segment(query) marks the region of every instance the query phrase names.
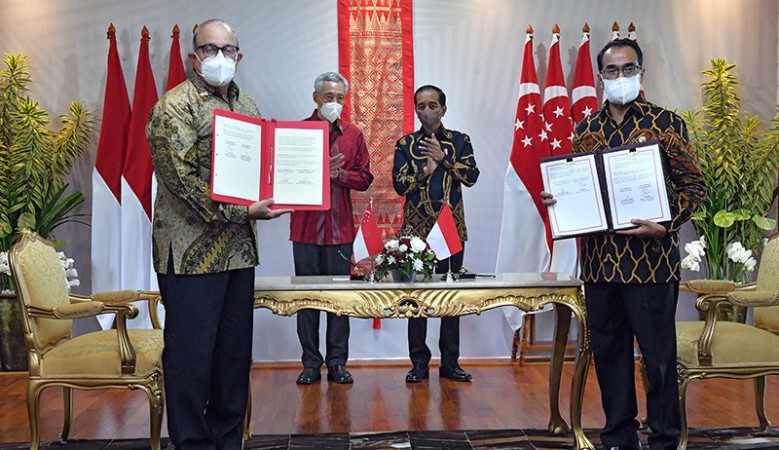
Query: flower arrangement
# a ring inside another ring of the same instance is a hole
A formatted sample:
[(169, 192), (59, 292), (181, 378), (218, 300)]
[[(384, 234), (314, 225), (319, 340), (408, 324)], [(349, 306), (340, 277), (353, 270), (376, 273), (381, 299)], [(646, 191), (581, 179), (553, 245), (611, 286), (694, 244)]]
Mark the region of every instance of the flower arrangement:
[(403, 279), (410, 280), (415, 273), (422, 274), (425, 280), (430, 279), (434, 273), (438, 262), (436, 255), (425, 241), (418, 237), (411, 235), (402, 235), (396, 239), (392, 239), (386, 243), (382, 252), (375, 257), (374, 275), (377, 280), (383, 279), (390, 271), (397, 271)]
[[(78, 278), (78, 273), (74, 265), (74, 259), (66, 257), (65, 253), (61, 251), (57, 253), (61, 265), (63, 269), (63, 276), (65, 285), (69, 292), (72, 287), (76, 287), (80, 285), (80, 282)], [(12, 274), (11, 275), (8, 252), (0, 252), (0, 275), (10, 278)], [(8, 288), (4, 288), (0, 290), (0, 294), (13, 294), (12, 290)]]
[[(752, 256), (752, 251), (744, 248), (740, 241), (735, 241), (726, 246), (727, 261), (722, 262), (727, 280), (728, 278), (738, 283), (742, 283), (746, 281), (749, 273), (754, 271), (758, 261)], [(694, 271), (700, 271), (700, 264), (706, 255), (706, 244), (705, 235), (699, 239), (686, 244), (684, 248), (688, 255), (682, 259), (681, 264), (682, 268)]]

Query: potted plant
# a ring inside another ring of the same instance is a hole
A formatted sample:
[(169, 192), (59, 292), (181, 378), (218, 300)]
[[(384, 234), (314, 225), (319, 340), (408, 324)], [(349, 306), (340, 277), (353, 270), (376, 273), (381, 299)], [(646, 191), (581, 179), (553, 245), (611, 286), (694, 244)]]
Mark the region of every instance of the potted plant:
[[(49, 116), (29, 94), (32, 78), (26, 56), (19, 54), (5, 54), (0, 69), (0, 171), (3, 175), (0, 179), (0, 292), (4, 296), (0, 302), (0, 361), (4, 370), (19, 370), (18, 358), (7, 354), (19, 352), (24, 357), (24, 342), (22, 338), (20, 311), (7, 265), (7, 252), (16, 240), (21, 230), (32, 229), (44, 238), (53, 239), (52, 232), (59, 224), (78, 218), (68, 214), (85, 199), (81, 192), (68, 192), (68, 186), (64, 181), (74, 162), (86, 152), (94, 127), (94, 116), (81, 102), (74, 102), (70, 105), (68, 113), (60, 116), (61, 126), (55, 133), (48, 128)], [(26, 357), (22, 359), (22, 369), (26, 368)], [(65, 263), (73, 263), (64, 257)]]
[[(707, 188), (707, 196), (692, 218), (692, 223), (700, 239), (687, 249), (689, 254), (685, 267), (695, 269), (695, 259), (705, 261), (709, 279), (722, 279), (742, 283), (747, 281), (754, 267), (752, 254), (759, 251), (765, 233), (776, 228), (776, 219), (767, 216), (777, 193), (777, 174), (779, 170), (779, 115), (775, 115), (767, 123), (758, 116), (743, 112), (737, 90), (739, 82), (733, 71), (736, 65), (717, 59), (711, 61), (711, 68), (702, 73), (707, 79), (703, 84), (703, 107), (682, 113), (689, 127), (690, 140), (697, 151)], [(736, 316), (742, 315), (742, 311), (736, 311)], [(743, 321), (744, 317), (735, 317)]]

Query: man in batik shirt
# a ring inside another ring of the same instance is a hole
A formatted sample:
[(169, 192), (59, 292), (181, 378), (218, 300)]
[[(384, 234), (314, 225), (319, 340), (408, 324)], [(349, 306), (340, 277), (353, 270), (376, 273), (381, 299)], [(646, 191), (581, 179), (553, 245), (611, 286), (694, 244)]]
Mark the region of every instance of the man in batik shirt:
[[(578, 124), (573, 144), (574, 152), (592, 151), (655, 139), (660, 142), (672, 220), (664, 223), (633, 219), (634, 229), (581, 237), (581, 265), (594, 357), (606, 420), (601, 439), (607, 449), (639, 449), (636, 393), (634, 381), (635, 360), (633, 342), (637, 340), (644, 362), (647, 378), (647, 418), (651, 433), (648, 439), (651, 449), (677, 449), (681, 427), (676, 368), (675, 316), (680, 274), (679, 241), (678, 232), (704, 198), (706, 190), (697, 157), (689, 142), (685, 124), (679, 116), (644, 100), (639, 94), (644, 73), (642, 52), (637, 43), (626, 38), (609, 42), (597, 56), (599, 79), (607, 99), (602, 109)], [(553, 196), (544, 192), (542, 196), (546, 205), (554, 204)]]
[[(462, 186), (471, 187), (476, 183), (479, 173), (469, 136), (460, 132), (446, 129), (442, 124), (442, 119), (446, 112), (446, 96), (440, 88), (426, 84), (415, 92), (415, 109), (422, 126), (419, 130), (403, 137), (396, 144), (393, 171), (394, 190), (401, 196), (405, 196), (404, 213), (404, 228), (423, 239), (428, 235), (446, 203), (450, 205), (460, 238), (463, 243), (467, 240), (467, 235), (462, 197)], [(459, 366), (459, 317), (443, 317), (441, 321), (439, 347), (441, 354), (440, 377), (462, 382), (470, 382), (472, 377)], [(413, 368), (407, 373), (406, 382), (415, 383), (428, 378), (431, 353), (426, 343), (427, 318), (409, 319), (408, 330), (409, 352)], [(436, 273), (457, 272), (462, 268), (464, 250), (438, 262)]]
[(272, 219), (289, 210), (270, 211), (272, 199), (255, 203), (247, 207), (214, 202), (210, 198), (213, 110), (219, 108), (254, 117), (261, 117), (255, 102), (232, 81), (240, 57), (237, 37), (230, 26), (219, 20), (209, 20), (198, 26), (193, 37), (193, 52), (189, 54), (195, 73), (186, 81), (166, 93), (152, 109), (146, 131), (158, 184), (153, 223), (153, 259), (166, 312), (163, 359), (168, 427), (171, 439), (177, 449), (240, 449), (247, 401), (252, 342), (254, 269), (258, 261), (255, 219)]

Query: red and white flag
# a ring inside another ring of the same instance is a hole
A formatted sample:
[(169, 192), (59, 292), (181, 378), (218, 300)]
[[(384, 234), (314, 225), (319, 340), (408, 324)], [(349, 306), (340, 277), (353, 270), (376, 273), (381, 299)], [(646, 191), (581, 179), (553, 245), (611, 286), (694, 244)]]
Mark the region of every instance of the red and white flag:
[[(129, 124), (131, 116), (130, 104), (120, 59), (117, 48), (115, 27), (110, 23), (107, 35), (109, 42), (106, 82), (101, 128), (95, 165), (92, 175), (92, 207), (91, 238), (92, 244), (91, 257), (92, 289), (95, 292), (121, 290), (121, 188), (122, 166), (125, 156)], [(115, 316), (108, 314), (98, 316), (98, 320), (104, 329), (110, 328)]]
[(169, 59), (169, 67), (166, 86), (166, 92), (187, 79), (187, 78), (182, 58), (179, 39), (180, 35), (180, 30), (177, 23), (172, 30), (172, 40)]
[(427, 237), (427, 242), (439, 261), (448, 258), (453, 255), (462, 251), (463, 247), (451, 209), (447, 202), (440, 213)]
[[(158, 96), (149, 58), (149, 30), (144, 26), (141, 38), (132, 109), (133, 113), (130, 121), (127, 151), (123, 166), (122, 201), (122, 289), (150, 289), (151, 268), (152, 263), (151, 252), (151, 181), (153, 170), (150, 152), (146, 138), (145, 129), (151, 109), (157, 100)], [(130, 325), (136, 327), (146, 327), (148, 323), (148, 311), (142, 309), (137, 317), (131, 321)]]
[[(561, 62), (559, 38), (560, 34), (559, 26), (555, 25), (553, 29), (552, 41), (550, 47), (546, 76), (546, 85), (544, 91), (544, 103), (543, 107), (544, 125), (547, 132), (551, 155), (571, 154), (571, 144), (574, 134), (573, 124), (570, 114), (570, 105)], [(551, 252), (551, 260), (548, 270), (552, 272), (558, 272), (576, 275), (578, 266), (577, 262), (578, 250), (575, 239), (564, 239), (566, 240), (548, 241)]]
[[(543, 189), (541, 173), (539, 165), (540, 159), (550, 155), (548, 136), (542, 114), (542, 102), (536, 72), (533, 54), (533, 28), (528, 26), (525, 41), (519, 88), (519, 96), (514, 125), (514, 139), (504, 182), (503, 211), (496, 267), (496, 272), (543, 272), (548, 270), (551, 257), (551, 236), (548, 225), (548, 210), (541, 202), (540, 193)], [(504, 308), (507, 319), (513, 328), (517, 329), (521, 326), (522, 314), (518, 308)]]
[(595, 112), (598, 108), (597, 96), (595, 86), (593, 69), (590, 52), (589, 28), (588, 24), (585, 24), (582, 31), (582, 39), (578, 51), (571, 95), (571, 113), (573, 118), (574, 124), (577, 124), (587, 117)]
[(365, 211), (353, 243), (353, 256), (356, 263), (364, 259), (381, 253), (383, 247), (383, 243), (380, 230), (372, 211), (372, 206), (370, 203)]

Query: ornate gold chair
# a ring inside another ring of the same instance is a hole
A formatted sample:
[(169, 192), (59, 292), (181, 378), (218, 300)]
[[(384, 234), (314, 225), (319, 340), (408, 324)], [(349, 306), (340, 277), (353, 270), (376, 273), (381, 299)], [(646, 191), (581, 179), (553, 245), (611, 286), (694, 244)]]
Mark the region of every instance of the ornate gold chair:
[[(682, 421), (682, 434), (679, 446), (680, 450), (686, 449), (688, 438), (686, 411), (686, 387), (691, 380), (718, 377), (740, 379), (755, 378), (756, 410), (760, 425), (764, 430), (771, 426), (764, 413), (765, 376), (779, 374), (779, 239), (776, 234), (768, 242), (762, 254), (756, 283), (746, 286), (735, 286), (731, 281), (713, 280), (695, 280), (681, 283), (682, 290), (698, 293), (696, 308), (706, 313), (706, 321), (690, 322), (677, 322), (677, 363)], [(754, 308), (755, 326), (717, 319), (717, 308), (726, 304)]]
[[(44, 389), (53, 386), (63, 387), (64, 422), (60, 438), (63, 443), (68, 439), (72, 414), (72, 389), (101, 389), (110, 388), (141, 389), (146, 393), (150, 403), (151, 447), (156, 450), (160, 449), (160, 435), (163, 412), (163, 383), (161, 357), (163, 346), (163, 332), (159, 329), (127, 330), (126, 319), (136, 317), (139, 311), (130, 302), (145, 300), (150, 302), (150, 310), (156, 311), (158, 295), (133, 291), (121, 291), (97, 294), (87, 297), (69, 294), (59, 259), (52, 245), (34, 233), (25, 231), (10, 253), (10, 263), (16, 288), (21, 302), (29, 364), (27, 403), (31, 435), (31, 450), (39, 449), (39, 396)], [(116, 313), (116, 329), (89, 333), (76, 337), (72, 337), (72, 319), (94, 316), (102, 313)]]

